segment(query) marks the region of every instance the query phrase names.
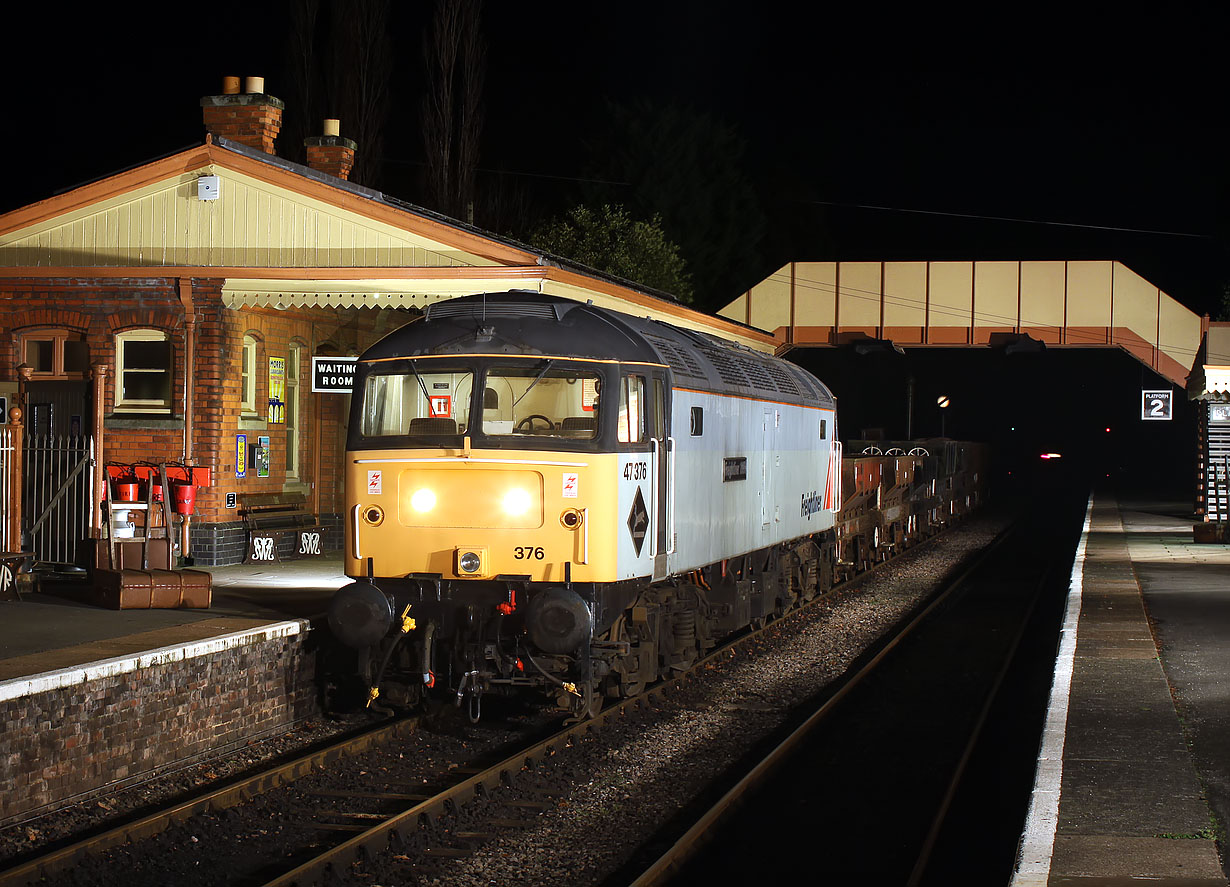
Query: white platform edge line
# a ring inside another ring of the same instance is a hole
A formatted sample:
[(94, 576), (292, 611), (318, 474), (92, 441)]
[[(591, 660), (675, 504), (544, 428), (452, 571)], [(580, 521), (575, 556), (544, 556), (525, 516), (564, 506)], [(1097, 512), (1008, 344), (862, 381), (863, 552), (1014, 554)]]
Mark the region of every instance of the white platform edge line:
[(112, 658), (31, 676), (0, 682), (0, 702), (67, 687), (172, 662), (183, 661), (220, 652), (251, 643), (296, 635), (310, 629), (307, 620), (288, 620), (190, 643), (171, 645), (138, 654)]
[(1088, 536), (1091, 528), (1093, 497), (1091, 493), (1087, 505), (1086, 514), (1070, 577), (1067, 605), (1044, 729), (1037, 762), (1036, 774), (1024, 831), (1019, 845), (1017, 861), (1010, 887), (1045, 887), (1048, 881), (1057, 828), (1066, 728), (1083, 590), (1083, 574)]

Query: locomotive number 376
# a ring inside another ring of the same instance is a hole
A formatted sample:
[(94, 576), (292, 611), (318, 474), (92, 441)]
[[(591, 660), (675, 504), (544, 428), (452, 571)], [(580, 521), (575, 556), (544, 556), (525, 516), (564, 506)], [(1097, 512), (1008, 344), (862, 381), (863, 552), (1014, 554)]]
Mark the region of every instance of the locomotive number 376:
[(623, 472), (623, 478), (630, 480), (642, 480), (648, 476), (647, 466), (647, 462), (642, 461), (640, 462), (630, 462), (625, 465)]

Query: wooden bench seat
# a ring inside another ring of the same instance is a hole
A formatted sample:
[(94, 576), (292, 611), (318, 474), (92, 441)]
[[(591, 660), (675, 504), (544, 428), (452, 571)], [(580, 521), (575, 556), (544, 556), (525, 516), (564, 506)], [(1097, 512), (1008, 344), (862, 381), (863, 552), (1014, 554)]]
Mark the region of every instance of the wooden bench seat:
[(278, 542), (288, 535), (294, 535), (296, 542), (291, 551), (296, 556), (316, 556), (323, 553), (321, 542), (321, 527), (317, 515), (311, 512), (305, 495), (297, 492), (241, 494), (238, 498), (238, 512), (245, 522), (248, 536), (248, 545), (245, 563), (274, 561), (279, 559)]

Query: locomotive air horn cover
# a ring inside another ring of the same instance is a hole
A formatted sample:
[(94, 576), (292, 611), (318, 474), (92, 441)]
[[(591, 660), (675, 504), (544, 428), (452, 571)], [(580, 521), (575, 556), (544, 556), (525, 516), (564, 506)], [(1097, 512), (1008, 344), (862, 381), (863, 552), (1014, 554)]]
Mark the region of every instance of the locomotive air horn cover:
[(551, 588), (535, 596), (527, 606), (526, 623), (531, 640), (539, 648), (549, 653), (561, 654), (573, 652), (590, 639), (591, 634), (590, 613), (585, 601), (575, 592), (562, 588)]
[(352, 648), (362, 648), (376, 644), (388, 633), (393, 622), (393, 607), (390, 599), (373, 584), (366, 582), (355, 582), (338, 590), (331, 601), (328, 612), (328, 622), (335, 636), (345, 645)]

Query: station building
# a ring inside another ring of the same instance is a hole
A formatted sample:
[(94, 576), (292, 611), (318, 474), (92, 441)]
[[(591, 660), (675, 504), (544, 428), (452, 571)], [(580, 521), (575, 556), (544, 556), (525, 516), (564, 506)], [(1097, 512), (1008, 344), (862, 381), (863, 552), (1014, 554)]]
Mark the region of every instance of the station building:
[[(438, 300), (479, 292), (521, 289), (563, 296), (710, 332), (760, 350), (773, 350), (772, 336), (692, 310), (662, 293), (648, 291), (347, 181), (357, 147), (326, 120), (328, 134), (307, 139), (307, 167), (274, 154), (284, 104), (264, 91), (263, 78), (225, 79), (223, 92), (200, 100), (206, 132), (204, 144), (121, 172), (0, 216), (0, 400), (10, 424), (0, 445), (3, 550), (13, 551), (25, 536), (41, 560), (79, 562), (89, 558), (76, 543), (106, 535), (100, 509), (107, 472), (143, 463), (190, 467), (198, 489), (193, 515), (180, 526), (181, 551), (203, 566), (239, 563), (246, 554), (243, 502), (254, 494), (296, 494), (325, 531), (327, 546), (340, 544), (341, 472), (349, 396), (313, 392), (312, 357), (352, 356)], [(21, 456), (12, 444), (18, 425), (25, 437)]]

